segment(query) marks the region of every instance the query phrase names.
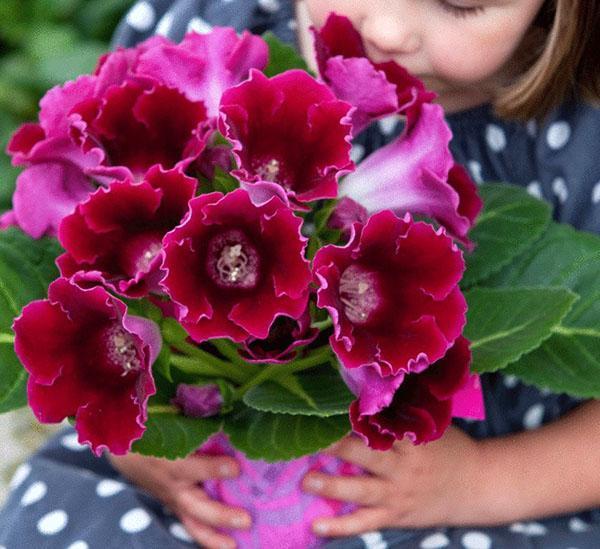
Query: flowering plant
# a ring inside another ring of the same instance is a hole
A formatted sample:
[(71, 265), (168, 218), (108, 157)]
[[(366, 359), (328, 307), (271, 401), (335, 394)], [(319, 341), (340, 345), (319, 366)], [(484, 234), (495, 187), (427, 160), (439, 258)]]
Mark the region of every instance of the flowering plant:
[[(314, 31), (319, 77), (313, 76), (293, 50), (269, 35), (263, 38), (219, 27), (204, 35), (189, 33), (178, 46), (159, 36), (102, 57), (94, 73), (50, 90), (41, 102), (39, 122), (22, 125), (7, 146), (15, 164), (25, 167), (18, 180), (11, 210), (1, 217), (0, 314), (0, 412), (28, 403), (42, 423), (72, 418), (80, 438), (99, 456), (105, 448), (118, 455), (130, 451), (170, 458), (182, 457), (199, 448), (273, 462), (301, 457), (305, 466), (353, 472), (314, 454), (352, 431), (374, 449), (385, 450), (404, 437), (418, 445), (441, 437), (453, 417), (483, 418), (483, 405), (478, 374), (503, 369), (531, 383), (583, 397), (600, 396), (598, 277), (599, 238), (552, 223), (548, 205), (509, 185), (475, 185), (449, 152), (451, 133), (434, 95), (396, 63), (377, 64), (367, 58), (360, 36), (347, 19), (332, 14), (323, 28)], [(357, 165), (351, 158), (351, 143), (372, 123), (388, 115), (403, 118), (403, 132)]]

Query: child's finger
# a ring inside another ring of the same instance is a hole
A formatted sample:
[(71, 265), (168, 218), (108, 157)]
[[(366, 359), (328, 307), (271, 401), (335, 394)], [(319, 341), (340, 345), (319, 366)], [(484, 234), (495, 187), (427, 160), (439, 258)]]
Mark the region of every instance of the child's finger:
[(176, 496), (176, 503), (178, 510), (178, 514), (186, 514), (206, 525), (222, 528), (248, 529), (251, 525), (251, 518), (249, 514), (242, 509), (227, 506), (208, 498), (204, 492), (198, 488), (188, 489), (180, 490)]
[(374, 477), (362, 476), (357, 477), (345, 476), (335, 476), (317, 473), (311, 473), (305, 477), (302, 488), (309, 492), (318, 494), (324, 497), (369, 506), (375, 505), (380, 503), (387, 493), (385, 484)]
[(183, 525), (189, 534), (202, 546), (211, 549), (216, 549), (235, 548), (236, 544), (233, 538), (219, 533), (212, 528), (190, 516), (185, 514), (179, 517)]
[(388, 470), (388, 462), (381, 452), (376, 452), (367, 447), (364, 442), (356, 437), (349, 436), (342, 439), (324, 452), (359, 466), (367, 471), (380, 475)]
[(193, 482), (198, 482), (211, 479), (234, 478), (238, 476), (240, 471), (239, 465), (235, 459), (227, 456), (211, 456), (195, 455), (171, 463), (171, 472), (175, 478), (181, 479)]
[(386, 526), (385, 521), (387, 514), (384, 508), (362, 508), (352, 513), (333, 518), (316, 520), (313, 524), (313, 532), (319, 536), (326, 537), (344, 537), (356, 535), (379, 529)]

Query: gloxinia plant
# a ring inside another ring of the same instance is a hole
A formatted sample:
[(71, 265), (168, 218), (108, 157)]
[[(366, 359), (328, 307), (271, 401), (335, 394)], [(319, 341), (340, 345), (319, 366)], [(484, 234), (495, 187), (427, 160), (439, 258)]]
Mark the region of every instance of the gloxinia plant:
[[(299, 547), (317, 542), (309, 529), (312, 516), (347, 512), (346, 507), (301, 493), (298, 482), (309, 469), (356, 475), (361, 471), (318, 452), (351, 432), (377, 451), (405, 443), (423, 444), (440, 438), (454, 417), (481, 419), (484, 414), (479, 374), (503, 369), (530, 382), (580, 396), (600, 396), (600, 383), (593, 385), (589, 357), (596, 356), (598, 239), (551, 223), (549, 207), (508, 184), (476, 187), (465, 169), (454, 161), (448, 145), (452, 136), (434, 95), (400, 65), (369, 60), (359, 34), (347, 19), (332, 14), (323, 27), (314, 30), (319, 76), (314, 77), (294, 51), (271, 36), (260, 37), (219, 27), (204, 35), (189, 33), (179, 45), (160, 37), (103, 55), (95, 72), (50, 90), (42, 100), (39, 121), (21, 126), (7, 146), (15, 164), (23, 167), (10, 211), (0, 216), (0, 241), (0, 341), (6, 362), (0, 372), (0, 412), (28, 402), (42, 423), (72, 418), (80, 439), (98, 454), (135, 452), (174, 459), (197, 451), (233, 454), (242, 462), (243, 477), (205, 487), (215, 498), (251, 508), (257, 524), (248, 534), (233, 533), (244, 547), (276, 544), (281, 535)], [(390, 114), (404, 119), (402, 132), (356, 165), (350, 158), (352, 139), (373, 122)], [(579, 355), (567, 378), (546, 366), (545, 356)], [(288, 506), (285, 520), (265, 507), (266, 501)]]

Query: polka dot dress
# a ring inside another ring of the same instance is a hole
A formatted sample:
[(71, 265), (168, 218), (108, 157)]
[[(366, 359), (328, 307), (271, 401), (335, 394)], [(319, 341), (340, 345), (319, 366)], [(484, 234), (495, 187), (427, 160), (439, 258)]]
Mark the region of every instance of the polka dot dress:
[[(11, 482), (11, 494), (0, 516), (0, 549), (47, 548), (86, 549), (111, 547), (176, 549), (196, 546), (181, 522), (159, 503), (121, 478), (105, 458), (96, 458), (77, 442), (76, 434), (69, 430), (57, 436), (17, 470)], [(457, 161), (466, 166), (475, 181), (507, 181), (522, 185), (532, 196), (552, 203), (555, 219), (592, 232), (600, 233), (600, 163), (596, 161), (600, 132), (600, 110), (578, 103), (571, 103), (560, 108), (543, 124), (518, 124), (497, 119), (487, 105), (447, 116), (454, 135), (451, 145)], [(597, 549), (600, 545), (600, 510), (595, 509), (572, 515), (537, 521), (526, 521), (493, 528), (444, 528), (417, 530), (384, 530), (326, 543), (328, 548), (373, 549), (399, 548), (408, 549), (513, 549), (536, 548), (563, 549)], [(294, 43), (296, 25), (292, 0), (141, 0), (133, 5), (115, 32), (113, 45), (130, 46), (154, 34), (161, 34), (177, 42), (190, 30), (203, 33), (218, 25), (234, 26), (240, 32), (247, 28), (258, 34), (270, 29), (284, 41)], [(482, 422), (456, 421), (459, 426), (475, 437), (484, 438), (533, 429), (557, 418), (578, 404), (577, 400), (524, 385), (514, 377), (495, 374), (482, 377), (488, 419)], [(352, 157), (357, 162), (399, 134), (401, 125), (396, 117), (389, 117), (375, 124), (358, 137), (352, 148)]]

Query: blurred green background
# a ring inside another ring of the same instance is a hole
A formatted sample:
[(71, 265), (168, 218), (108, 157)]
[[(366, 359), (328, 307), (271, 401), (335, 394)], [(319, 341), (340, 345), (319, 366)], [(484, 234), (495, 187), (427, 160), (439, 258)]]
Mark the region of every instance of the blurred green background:
[(20, 170), (11, 167), (9, 157), (3, 153), (11, 134), (23, 121), (36, 120), (39, 100), (48, 88), (80, 75), (92, 71), (99, 56), (107, 50), (110, 38), (118, 22), (135, 0), (0, 0), (0, 212), (10, 208), (15, 179)]

